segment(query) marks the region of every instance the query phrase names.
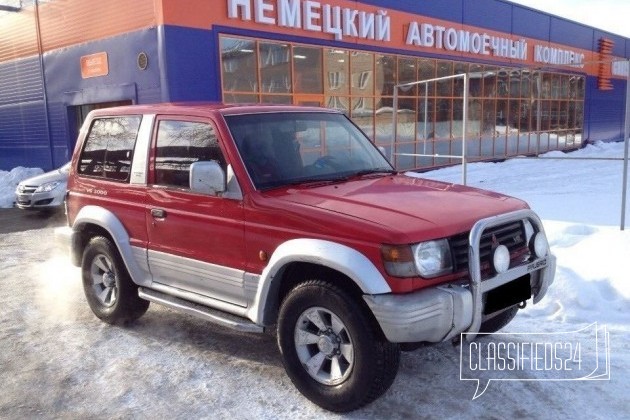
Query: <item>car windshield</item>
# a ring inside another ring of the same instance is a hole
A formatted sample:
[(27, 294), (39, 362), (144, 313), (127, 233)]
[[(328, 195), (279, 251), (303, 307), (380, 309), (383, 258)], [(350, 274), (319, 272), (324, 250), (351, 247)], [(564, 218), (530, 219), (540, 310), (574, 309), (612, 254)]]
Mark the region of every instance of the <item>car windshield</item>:
[(279, 112), (274, 113), (235, 115), (225, 117), (229, 128), (248, 172), (257, 189), (268, 189), (288, 185), (307, 183), (334, 182), (368, 174), (385, 174), (394, 172), (394, 169), (369, 139), (343, 114), (320, 112)]

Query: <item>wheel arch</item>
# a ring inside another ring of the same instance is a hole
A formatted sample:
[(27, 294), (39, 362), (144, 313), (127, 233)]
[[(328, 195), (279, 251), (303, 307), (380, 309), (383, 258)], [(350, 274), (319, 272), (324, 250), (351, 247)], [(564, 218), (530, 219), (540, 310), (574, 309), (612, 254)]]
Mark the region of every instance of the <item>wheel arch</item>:
[[(90, 239), (96, 236), (104, 236), (111, 240), (116, 247), (133, 282), (142, 286), (149, 286), (152, 280), (147, 263), (146, 250), (140, 250), (136, 247), (131, 246), (129, 235), (122, 222), (118, 219), (114, 213), (104, 208), (97, 206), (85, 206), (78, 213), (73, 224), (72, 257), (80, 266), (80, 259), (86, 246)], [(138, 263), (138, 259), (145, 262), (144, 266)], [(143, 252), (143, 257), (136, 255), (140, 252)]]
[(313, 239), (294, 239), (281, 244), (275, 251), (260, 278), (255, 300), (250, 310), (249, 317), (259, 324), (268, 326), (274, 324), (277, 317), (278, 309), (285, 295), (296, 285), (315, 276), (329, 278), (336, 284), (352, 295), (359, 297), (364, 294), (377, 294), (390, 293), (391, 289), (380, 272), (368, 258), (356, 250), (345, 245), (329, 241)]

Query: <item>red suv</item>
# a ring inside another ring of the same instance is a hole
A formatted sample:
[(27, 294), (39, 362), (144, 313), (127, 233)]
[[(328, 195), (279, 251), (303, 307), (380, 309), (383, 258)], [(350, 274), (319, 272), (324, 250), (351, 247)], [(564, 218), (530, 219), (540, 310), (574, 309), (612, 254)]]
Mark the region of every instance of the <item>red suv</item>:
[(306, 398), (331, 411), (349, 411), (371, 402), (386, 391), (397, 374), (400, 350), (417, 348), (418, 344), (460, 339), (460, 333), (494, 332), (509, 322), (526, 300), (540, 301), (553, 279), (556, 259), (550, 254), (541, 222), (523, 201), (491, 192), (399, 174), (365, 134), (341, 113), (330, 109), (274, 106), (185, 105), (160, 104), (96, 110), (89, 114), (79, 137), (68, 182), (67, 211), (69, 225), (57, 234), (70, 247), (73, 264), (82, 267), (83, 286), (89, 304), (95, 315), (107, 323), (125, 323), (144, 315), (151, 301), (241, 331), (258, 332), (277, 327), (278, 343), (288, 375)]

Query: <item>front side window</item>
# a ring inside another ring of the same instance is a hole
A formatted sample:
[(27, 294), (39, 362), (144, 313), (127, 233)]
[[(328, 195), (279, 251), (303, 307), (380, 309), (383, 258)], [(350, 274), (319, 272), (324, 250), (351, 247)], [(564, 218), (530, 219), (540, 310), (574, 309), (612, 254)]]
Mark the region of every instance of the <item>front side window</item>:
[(392, 167), (365, 135), (343, 114), (315, 112), (280, 112), (271, 114), (234, 115), (225, 117), (242, 159), (255, 186), (259, 189), (267, 189), (286, 185), (312, 182), (341, 180), (360, 175), (372, 173), (388, 173), (392, 171)]
[(190, 164), (199, 161), (216, 161), (225, 169), (226, 163), (219, 145), (215, 130), (210, 124), (202, 122), (170, 120), (160, 120), (158, 128), (155, 162), (155, 183), (161, 185), (189, 189), (189, 180)]
[(123, 116), (125, 117), (102, 118), (94, 120), (91, 127), (80, 158), (78, 173), (83, 175), (99, 177), (120, 181), (128, 181), (135, 144), (141, 120), (141, 116)]

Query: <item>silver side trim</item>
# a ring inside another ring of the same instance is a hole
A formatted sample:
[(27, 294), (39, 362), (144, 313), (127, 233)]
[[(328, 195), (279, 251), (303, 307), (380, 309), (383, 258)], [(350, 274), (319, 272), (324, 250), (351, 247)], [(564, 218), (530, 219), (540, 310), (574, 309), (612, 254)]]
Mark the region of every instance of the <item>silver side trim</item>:
[(155, 115), (151, 114), (144, 114), (139, 129), (136, 142), (130, 176), (130, 184), (145, 185), (147, 184), (148, 156), (150, 155), (149, 150), (150, 146), (153, 123), (155, 119)]
[(243, 288), (244, 271), (162, 252), (149, 250), (148, 255), (150, 269), (154, 277), (155, 282), (165, 284), (180, 289), (188, 290), (192, 292), (225, 300), (241, 306), (246, 306)]
[(132, 254), (137, 264), (142, 270), (146, 272), (150, 272), (148, 261), (147, 250), (144, 248), (133, 246), (131, 246)]
[(244, 277), (244, 296), (247, 303), (247, 306), (251, 306), (255, 299), (258, 288), (260, 281), (260, 275), (245, 272)]
[(151, 285), (151, 289), (164, 294), (176, 297), (224, 312), (226, 312), (241, 317), (248, 317), (248, 312), (246, 308), (227, 302), (210, 297), (201, 295), (190, 291), (180, 289), (155, 282)]
[(139, 297), (170, 308), (214, 323), (238, 331), (252, 333), (264, 333), (264, 328), (253, 323), (249, 320), (241, 318), (191, 302), (185, 300), (152, 290), (140, 288), (138, 292)]

